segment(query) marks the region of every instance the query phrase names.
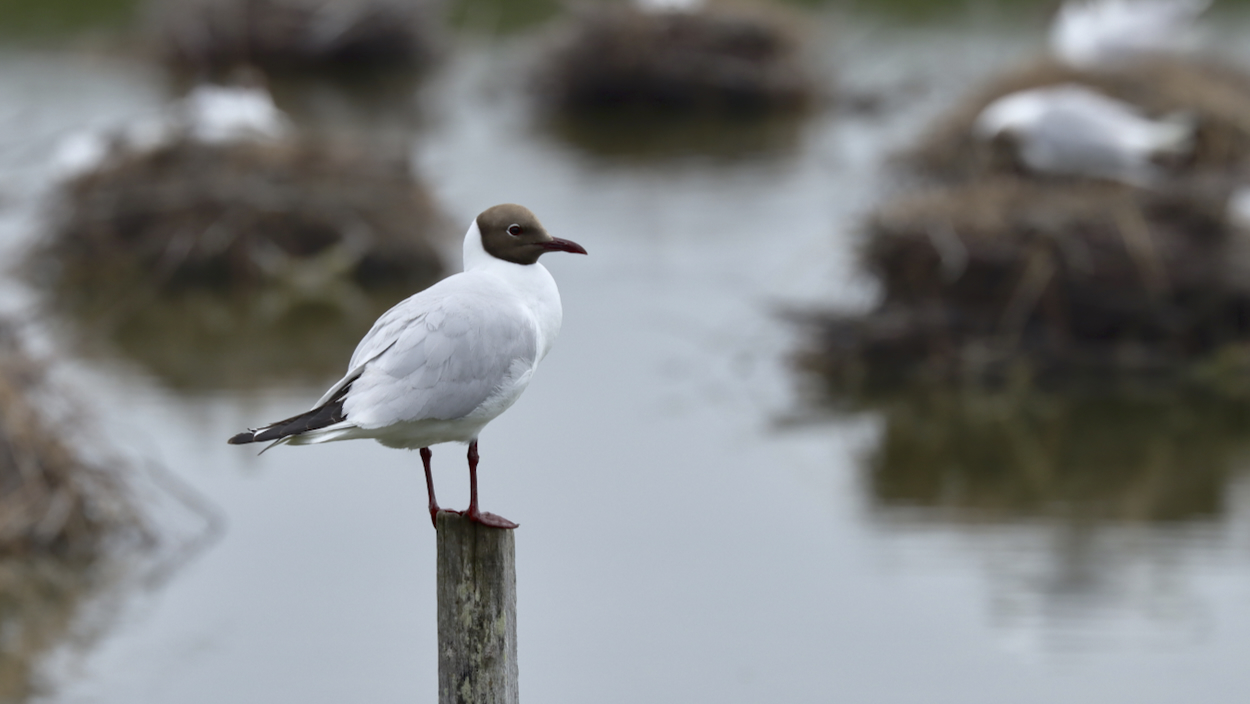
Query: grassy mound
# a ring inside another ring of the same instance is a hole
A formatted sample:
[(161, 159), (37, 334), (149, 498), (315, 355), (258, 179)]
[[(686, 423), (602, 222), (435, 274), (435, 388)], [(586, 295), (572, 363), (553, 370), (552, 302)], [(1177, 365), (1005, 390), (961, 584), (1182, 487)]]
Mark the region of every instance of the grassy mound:
[(66, 184), (50, 232), (34, 253), (35, 268), (58, 285), (113, 289), (119, 281), (150, 280), (171, 288), (190, 285), (244, 288), (273, 284), (313, 290), (329, 281), (348, 279), (366, 287), (427, 283), (442, 271), (442, 262), (432, 240), (445, 231), (443, 221), (429, 197), (402, 161), (382, 159), (365, 150), (320, 142), (296, 140), (208, 145), (184, 139), (153, 150), (116, 155), (105, 165)]
[(705, 8), (688, 12), (648, 12), (629, 5), (601, 5), (583, 10), (557, 40), (535, 80), (540, 98), (556, 113), (593, 113), (626, 109), (647, 111), (730, 114), (790, 111), (803, 108), (815, 99), (816, 87), (804, 64), (799, 33), (790, 23), (764, 8), (712, 3)]
[(999, 179), (934, 190), (892, 202), (870, 221), (862, 258), (881, 282), (884, 296), (877, 309), (863, 315), (815, 315), (816, 337), (807, 363), (850, 386), (889, 384), (911, 379), (998, 382), (1022, 372), (1036, 378), (1096, 377), (1109, 371), (1170, 375), (1192, 371), (1229, 347), (1250, 342), (1250, 288), (1240, 272), (1247, 258), (1245, 235), (1224, 223), (1222, 198), (1191, 193), (1153, 193), (1101, 182), (1042, 183), (1027, 180)]
[[(1228, 219), (1228, 201), (1250, 159), (1250, 79), (1231, 68), (1179, 58), (1154, 60), (1110, 72), (1087, 73), (1047, 60), (1002, 76), (952, 110), (900, 161), (920, 189), (887, 202), (866, 222), (862, 261), (881, 283), (883, 297), (876, 309), (860, 315), (828, 313), (814, 316), (815, 341), (804, 361), (852, 388), (920, 379), (996, 384), (1019, 376), (1055, 383), (1128, 376), (1194, 380), (1243, 387), (1236, 379), (1250, 361), (1250, 249), (1246, 233)], [(1067, 83), (1082, 83), (1157, 116), (1183, 114), (1194, 121), (1196, 132), (1193, 152), (1166, 167), (1167, 183), (1151, 188), (1137, 188), (1095, 179), (1025, 174), (1014, 159), (1003, 159), (1002, 144), (980, 142), (972, 132), (976, 118), (991, 101), (1021, 90)]]
[(435, 3), (423, 0), (163, 0), (151, 3), (151, 30), (160, 53), (169, 63), (199, 71), (228, 69), (242, 65), (257, 65), (272, 69), (343, 67), (415, 67), (427, 61), (434, 55), (438, 23)]

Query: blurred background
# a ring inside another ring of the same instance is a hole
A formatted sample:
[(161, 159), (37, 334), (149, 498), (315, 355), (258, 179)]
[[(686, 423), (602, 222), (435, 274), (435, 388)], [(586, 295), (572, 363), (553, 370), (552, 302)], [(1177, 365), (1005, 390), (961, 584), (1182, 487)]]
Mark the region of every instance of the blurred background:
[[(546, 0), (0, 0), (0, 368), (0, 701), (17, 703), (432, 702), (437, 700), (434, 543), (417, 455), (362, 442), (257, 452), (224, 443), (234, 432), (308, 408), (341, 374), (357, 340), (389, 305), (459, 268), (459, 243), (473, 216), (497, 202), (520, 202), (591, 256), (548, 259), (564, 298), (564, 332), (524, 398), (481, 435), (483, 506), (517, 522), (520, 688), (527, 702), (1230, 703), (1250, 701), (1250, 191), (1250, 7), (1229, 0), (1079, 3), (897, 0), (562, 2)], [(434, 447), (434, 473), (444, 506), (468, 504), (463, 448)]]

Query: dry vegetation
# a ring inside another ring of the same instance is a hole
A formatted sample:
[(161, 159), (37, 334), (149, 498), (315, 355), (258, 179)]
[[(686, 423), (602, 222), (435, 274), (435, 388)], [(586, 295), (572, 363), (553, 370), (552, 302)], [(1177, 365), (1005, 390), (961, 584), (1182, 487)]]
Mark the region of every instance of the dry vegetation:
[(121, 534), (142, 534), (141, 520), (117, 467), (83, 457), (85, 433), (83, 419), (66, 413), (54, 418), (45, 410), (57, 400), (49, 387), (43, 366), (25, 353), (11, 324), (0, 324), (0, 557), (54, 554), (59, 557), (91, 558), (104, 547), (106, 541)]
[[(881, 304), (865, 314), (820, 314), (807, 319), (815, 323), (814, 345), (802, 356), (805, 364), (829, 374), (842, 388), (878, 387), (917, 379), (997, 384), (1016, 378), (1061, 383), (1127, 376), (1189, 380), (1242, 390), (1236, 379), (1250, 369), (1250, 237), (1228, 219), (1227, 202), (1250, 161), (1250, 79), (1230, 68), (1178, 59), (1144, 64), (1116, 72), (1089, 74), (1046, 61), (1004, 76), (956, 107), (900, 161), (918, 190), (886, 202), (865, 223), (862, 260), (883, 286)], [(1193, 118), (1197, 129), (1194, 152), (1181, 162), (1166, 165), (1170, 180), (1161, 188), (1137, 188), (1099, 180), (1026, 174), (989, 144), (978, 144), (971, 127), (982, 108), (1003, 95), (1030, 88), (1072, 82), (1084, 83), (1157, 116), (1183, 113)]]
[(229, 69), (243, 64), (290, 69), (342, 66), (370, 66), (413, 67), (429, 60), (435, 53), (439, 6), (431, 0), (160, 0), (151, 3), (151, 29), (161, 55), (172, 64), (201, 71)]
[(711, 2), (707, 8), (688, 12), (647, 12), (628, 5), (600, 5), (581, 9), (562, 36), (552, 40), (556, 47), (546, 58), (536, 79), (538, 94), (557, 113), (585, 113), (620, 109), (727, 114), (791, 111), (803, 108), (815, 99), (816, 88), (805, 64), (799, 33), (793, 25), (772, 9)]
[(441, 215), (403, 161), (382, 159), (356, 147), (303, 140), (213, 145), (181, 140), (155, 150), (118, 154), (102, 167), (65, 185), (50, 232), (35, 253), (35, 271), (63, 286), (112, 289), (117, 282), (148, 280), (170, 288), (191, 285), (250, 287), (277, 283), (292, 288), (314, 288), (341, 278), (369, 287), (399, 284), (425, 285), (443, 269), (434, 239), (446, 231)]
[(1022, 372), (1035, 378), (1092, 377), (1109, 371), (1175, 375), (1250, 341), (1250, 287), (1241, 272), (1247, 257), (1246, 235), (1224, 223), (1222, 198), (1185, 193), (1154, 193), (1102, 182), (1041, 182), (1006, 178), (934, 190), (897, 200), (880, 210), (869, 224), (862, 258), (883, 285), (883, 301), (867, 315), (817, 315), (817, 342), (805, 362), (852, 387), (926, 378), (996, 383)]

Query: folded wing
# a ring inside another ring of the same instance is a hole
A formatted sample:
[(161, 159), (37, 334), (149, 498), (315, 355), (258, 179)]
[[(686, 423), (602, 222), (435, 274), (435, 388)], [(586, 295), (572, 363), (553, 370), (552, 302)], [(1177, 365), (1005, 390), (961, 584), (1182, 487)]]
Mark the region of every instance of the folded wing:
[(353, 355), (352, 366), (361, 368), (344, 402), (345, 418), (359, 428), (378, 428), (397, 423), (430, 419), (451, 420), (465, 417), (532, 370), (537, 361), (538, 335), (536, 324), (527, 312), (494, 296), (474, 295), (460, 291), (455, 296), (428, 296), (419, 310), (404, 316), (402, 309), (381, 318)]

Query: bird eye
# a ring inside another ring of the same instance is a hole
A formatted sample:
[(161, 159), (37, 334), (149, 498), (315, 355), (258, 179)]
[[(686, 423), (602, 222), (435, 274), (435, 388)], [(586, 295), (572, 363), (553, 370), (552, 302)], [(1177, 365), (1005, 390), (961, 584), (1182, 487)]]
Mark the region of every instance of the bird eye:
[(513, 224), (508, 227), (507, 231), (510, 235), (515, 236), (519, 236), (522, 232), (522, 227), (517, 224)]

